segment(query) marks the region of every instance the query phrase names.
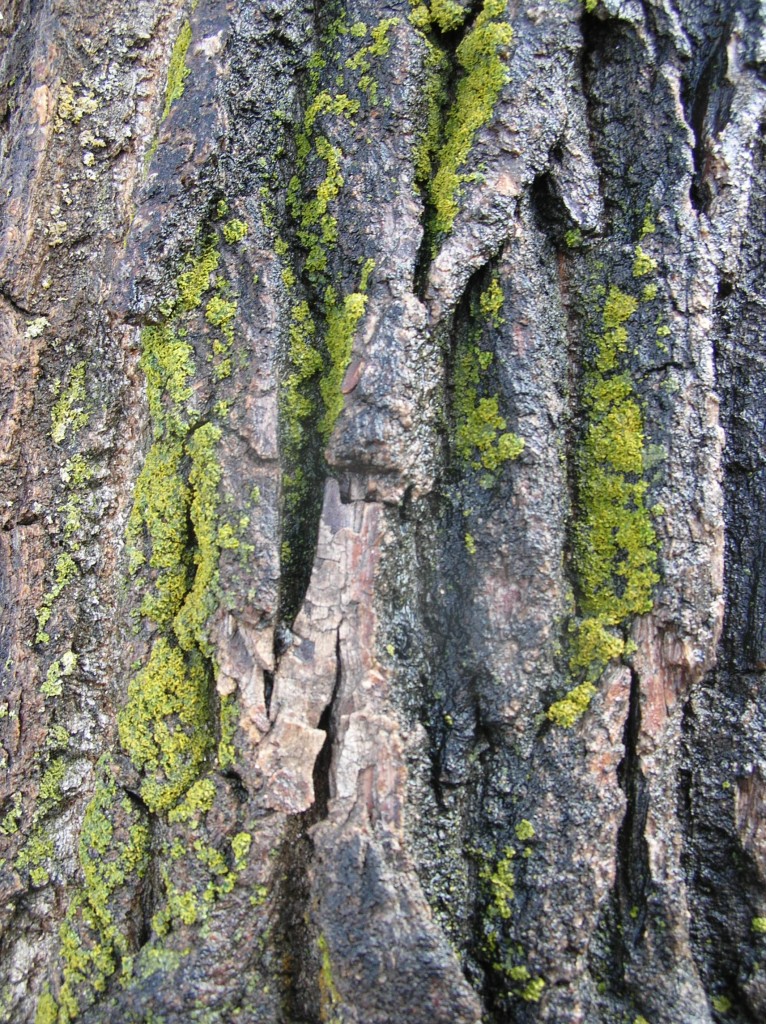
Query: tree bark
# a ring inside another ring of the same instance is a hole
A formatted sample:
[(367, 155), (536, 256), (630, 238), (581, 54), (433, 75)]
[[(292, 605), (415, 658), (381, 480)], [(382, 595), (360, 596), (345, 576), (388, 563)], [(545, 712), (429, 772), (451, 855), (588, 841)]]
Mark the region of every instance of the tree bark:
[(766, 1019), (766, 574), (766, 344), (766, 11), (759, 0), (388, 0), (134, 0), (1, 0), (0, 5), (0, 625), (2, 780), (0, 811), (0, 1019), (16, 1022), (455, 1024), (706, 1024)]

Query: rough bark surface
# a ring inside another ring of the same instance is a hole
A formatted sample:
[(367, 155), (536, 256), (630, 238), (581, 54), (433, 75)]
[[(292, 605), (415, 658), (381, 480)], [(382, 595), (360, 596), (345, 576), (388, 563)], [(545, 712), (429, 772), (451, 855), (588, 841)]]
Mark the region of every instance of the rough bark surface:
[(237, 1022), (257, 1024), (533, 1024), (751, 1024), (766, 1019), (766, 302), (766, 9), (760, 0), (133, 0), (0, 0), (0, 740), (0, 1020), (41, 1024)]

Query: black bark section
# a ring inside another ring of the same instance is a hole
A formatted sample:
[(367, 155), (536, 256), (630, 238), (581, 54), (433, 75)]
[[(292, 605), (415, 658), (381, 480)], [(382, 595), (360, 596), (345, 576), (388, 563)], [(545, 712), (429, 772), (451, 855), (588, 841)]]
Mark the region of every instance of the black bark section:
[(764, 952), (764, 940), (753, 928), (753, 919), (763, 915), (766, 904), (766, 882), (752, 835), (753, 823), (763, 812), (753, 796), (762, 785), (759, 738), (764, 727), (763, 695), (766, 664), (766, 588), (763, 568), (766, 558), (763, 524), (766, 519), (766, 457), (763, 446), (766, 385), (763, 318), (766, 250), (761, 227), (766, 220), (766, 145), (763, 126), (755, 151), (755, 172), (737, 279), (722, 281), (717, 295), (716, 374), (722, 401), (721, 419), (726, 435), (724, 488), (726, 531), (725, 566), (726, 610), (717, 671), (689, 709), (685, 724), (688, 789), (685, 861), (693, 915), (692, 934), (696, 959), (709, 991), (732, 1001), (725, 1019), (755, 1023), (766, 1013), (766, 993), (759, 964)]

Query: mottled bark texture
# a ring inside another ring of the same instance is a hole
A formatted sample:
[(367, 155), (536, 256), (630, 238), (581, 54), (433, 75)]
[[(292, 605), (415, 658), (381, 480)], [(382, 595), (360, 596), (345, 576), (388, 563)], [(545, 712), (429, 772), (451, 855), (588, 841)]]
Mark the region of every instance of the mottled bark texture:
[(1, 592), (0, 1019), (20, 1023), (460, 1024), (704, 1024), (766, 1020), (766, 454), (766, 9), (760, 0), (132, 0), (0, 0), (0, 582)]

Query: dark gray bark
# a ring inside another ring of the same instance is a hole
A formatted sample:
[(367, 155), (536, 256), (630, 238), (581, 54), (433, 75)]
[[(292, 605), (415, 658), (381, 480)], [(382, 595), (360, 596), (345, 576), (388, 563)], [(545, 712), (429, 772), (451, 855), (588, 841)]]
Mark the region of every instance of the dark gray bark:
[(0, 624), (2, 779), (0, 814), (0, 1019), (17, 1022), (356, 1022), (753, 1023), (766, 1017), (766, 720), (765, 454), (766, 16), (759, 0), (542, 0), (537, 5), (497, 0), (173, 1), (4, 0), (0, 7)]

